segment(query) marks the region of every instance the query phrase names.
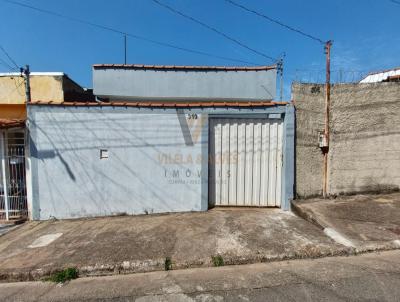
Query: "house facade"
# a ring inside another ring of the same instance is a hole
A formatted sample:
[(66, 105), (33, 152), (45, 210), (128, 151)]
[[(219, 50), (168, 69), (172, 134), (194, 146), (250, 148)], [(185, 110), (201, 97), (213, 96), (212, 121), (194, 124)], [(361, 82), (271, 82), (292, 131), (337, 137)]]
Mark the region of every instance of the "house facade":
[[(31, 180), (29, 137), (26, 126), (27, 118), (27, 110), (25, 86), (25, 79), (18, 73), (1, 73), (0, 76), (0, 221), (27, 219), (31, 213), (31, 195), (32, 191)], [(59, 72), (35, 72), (30, 74), (31, 99), (36, 100), (41, 100), (56, 103), (61, 103), (70, 98), (82, 101), (91, 99), (91, 92), (84, 89), (69, 78), (66, 74)]]
[(28, 128), (30, 139), (32, 186), (32, 219), (67, 218), (127, 214), (140, 214), (195, 211), (204, 211), (215, 206), (241, 206), (290, 208), (290, 200), (293, 196), (294, 156), (294, 109), (291, 104), (275, 102), (276, 66), (252, 67), (165, 66), (122, 65), (95, 65), (93, 71), (93, 89), (98, 101), (84, 102), (64, 102), (57, 104), (45, 101), (33, 101), (28, 107)]
[[(27, 218), (37, 220), (75, 218), (125, 214), (129, 215), (172, 212), (205, 211), (213, 207), (277, 207), (288, 211), (295, 194), (301, 198), (321, 195), (323, 179), (323, 155), (319, 146), (319, 134), (324, 128), (324, 85), (312, 84), (294, 84), (292, 88), (293, 103), (275, 102), (276, 66), (240, 67), (110, 65), (105, 64), (93, 66), (93, 95), (61, 74), (31, 76), (32, 101), (28, 105), (24, 101), (21, 90), (19, 96), (9, 97), (22, 86), (6, 76), (0, 77), (1, 91), (1, 131), (0, 220)], [(398, 122), (400, 87), (397, 81), (332, 85), (331, 92), (330, 125), (331, 130), (328, 163), (328, 194), (333, 195), (400, 190), (399, 171), (400, 158)]]
[(369, 83), (390, 82), (400, 82), (400, 67), (396, 68), (381, 71), (373, 72), (370, 73), (361, 80), (360, 83), (364, 84)]

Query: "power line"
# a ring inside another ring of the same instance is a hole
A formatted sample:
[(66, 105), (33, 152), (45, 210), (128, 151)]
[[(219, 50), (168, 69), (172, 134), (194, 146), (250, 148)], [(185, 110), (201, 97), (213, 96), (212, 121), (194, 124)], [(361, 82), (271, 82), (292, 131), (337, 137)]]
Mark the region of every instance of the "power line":
[(18, 70), (19, 68), (19, 67), (16, 63), (12, 58), (3, 47), (4, 46), (0, 45), (0, 48), (4, 53), (10, 61), (11, 62), (15, 65)]
[(400, 1), (393, 0), (389, 0), (390, 2), (400, 5)]
[(183, 47), (169, 43), (159, 41), (141, 36), (134, 34), (122, 31), (121, 30), (88, 21), (74, 17), (69, 16), (45, 9), (39, 8), (34, 6), (19, 2), (11, 0), (1, 0), (1, 1), (15, 5), (33, 10), (46, 14), (59, 17), (67, 20), (83, 24), (98, 28), (104, 30), (112, 32), (125, 36), (125, 35), (131, 37), (135, 39), (144, 41), (161, 46), (179, 50), (191, 53), (215, 58), (235, 62), (237, 62), (254, 65), (260, 65), (255, 63), (244, 60), (222, 56), (216, 55), (206, 52), (188, 48)]
[(162, 7), (189, 20), (194, 22), (214, 32), (227, 39), (248, 50), (256, 54), (273, 61), (275, 62), (279, 60), (266, 54), (253, 48), (248, 46), (242, 42), (228, 35), (212, 26), (209, 25), (199, 20), (180, 11), (168, 5), (157, 0), (152, 0), (153, 2)]
[(4, 60), (0, 58), (0, 64), (4, 66), (10, 70), (11, 71), (18, 71), (10, 65)]
[(292, 31), (309, 38), (320, 43), (325, 44), (323, 40), (319, 38), (304, 32), (291, 26), (285, 24), (280, 21), (270, 17), (266, 15), (254, 10), (247, 7), (231, 0), (224, 0), (228, 3), (232, 5), (240, 8), (248, 12), (252, 13), (269, 21), (279, 25), (287, 29)]
[(22, 96), (25, 94), (18, 89), (21, 87), (24, 83), (25, 85), (25, 81), (23, 79), (17, 86), (16, 82), (16, 79), (14, 78), (13, 77), (15, 89), (9, 93), (10, 95), (16, 91), (17, 91), (18, 94)]

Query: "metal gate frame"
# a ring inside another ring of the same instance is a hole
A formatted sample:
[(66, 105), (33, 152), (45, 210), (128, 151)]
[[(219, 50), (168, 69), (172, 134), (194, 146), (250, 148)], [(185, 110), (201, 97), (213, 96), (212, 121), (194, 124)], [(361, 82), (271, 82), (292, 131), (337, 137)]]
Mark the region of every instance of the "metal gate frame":
[[(295, 109), (292, 103), (284, 106), (273, 106), (258, 108), (252, 108), (251, 110), (240, 108), (232, 108), (232, 111), (224, 110), (212, 110), (212, 112), (207, 112), (208, 117), (207, 130), (205, 139), (209, 142), (203, 156), (208, 157), (210, 153), (210, 142), (206, 139), (210, 137), (210, 119), (219, 118), (277, 118), (281, 117), (283, 120), (283, 152), (282, 183), (282, 192), (281, 209), (285, 211), (291, 211), (291, 201), (294, 197), (295, 185)], [(210, 203), (210, 188), (209, 184), (210, 170), (210, 162), (208, 159), (207, 170), (208, 180), (206, 184), (204, 199), (204, 203), (207, 204), (209, 209), (213, 207)]]
[[(13, 128), (0, 130), (0, 184), (1, 191), (0, 192), (0, 220), (16, 220), (27, 219), (29, 215), (27, 192), (27, 181), (26, 158), (27, 154), (26, 149), (26, 132), (24, 128)], [(11, 146), (9, 136), (12, 133), (23, 133), (21, 138), (16, 137), (14, 142)], [(22, 139), (22, 141), (17, 142)]]
[[(215, 164), (216, 158), (213, 159), (209, 166), (209, 202), (215, 206), (264, 207), (281, 207), (282, 203), (282, 198), (283, 184), (282, 180), (283, 176), (283, 156), (284, 158), (283, 141), (284, 136), (282, 132), (284, 119), (278, 114), (275, 119), (268, 116), (254, 116), (250, 118), (241, 116), (219, 117), (212, 117), (209, 121), (209, 153), (211, 152), (216, 143), (214, 140), (213, 129), (212, 130), (213, 125), (219, 121), (235, 121), (238, 123), (242, 120), (245, 122), (267, 123), (269, 130), (271, 126), (276, 125), (276, 131), (278, 141), (276, 141), (274, 150), (268, 150), (268, 162), (265, 166), (260, 164), (258, 169), (260, 173), (254, 172), (253, 157), (257, 157), (257, 154), (252, 154), (252, 177), (254, 177), (254, 173), (259, 176), (261, 180), (266, 168), (268, 169), (268, 173), (274, 172), (277, 173), (272, 183), (269, 175), (267, 178), (268, 183), (266, 184), (259, 183), (258, 189), (259, 191), (259, 198), (248, 200), (248, 193), (242, 196), (242, 204), (235, 204), (231, 204), (226, 200), (224, 201), (220, 200), (220, 204), (216, 199), (217, 205), (212, 202), (213, 199), (211, 195), (215, 193), (214, 190), (222, 190), (222, 183), (218, 186), (217, 182), (218, 178), (214, 173), (216, 168)], [(221, 199), (224, 194), (230, 196), (232, 189), (224, 188), (230, 192), (221, 192)], [(247, 181), (245, 177), (243, 185), (245, 186), (243, 192), (248, 191), (246, 185)], [(260, 149), (260, 152), (258, 161), (262, 160), (263, 155)], [(254, 189), (252, 185), (250, 196), (254, 194)], [(270, 148), (270, 138), (268, 134), (268, 148)], [(224, 167), (229, 171), (232, 167), (229, 162), (229, 167)], [(221, 156), (223, 156), (224, 147), (222, 144)], [(270, 158), (271, 154), (275, 154), (276, 156), (272, 158), (272, 163)], [(270, 167), (271, 163), (275, 166), (275, 169)], [(229, 155), (228, 161), (230, 162), (231, 153)], [(214, 158), (210, 153), (209, 158)], [(241, 158), (246, 162), (247, 159)], [(242, 172), (247, 174), (247, 167), (246, 172), (242, 171)], [(225, 146), (228, 150), (231, 148)], [(228, 181), (231, 182), (228, 175)], [(223, 162), (222, 157), (220, 162)], [(269, 187), (274, 185), (274, 188)], [(266, 199), (266, 194), (269, 197)], [(266, 187), (268, 190), (264, 191)], [(260, 127), (263, 128), (264, 124)], [(277, 194), (275, 200), (275, 194)], [(265, 195), (262, 198), (261, 195)], [(224, 169), (223, 165), (221, 168)]]

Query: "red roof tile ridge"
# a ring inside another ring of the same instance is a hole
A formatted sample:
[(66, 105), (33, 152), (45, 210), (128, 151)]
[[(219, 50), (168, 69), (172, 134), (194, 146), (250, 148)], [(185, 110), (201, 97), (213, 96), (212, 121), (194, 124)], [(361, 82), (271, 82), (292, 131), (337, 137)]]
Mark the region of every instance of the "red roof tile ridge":
[(34, 100), (29, 103), (31, 105), (40, 105), (63, 106), (115, 106), (130, 107), (134, 106), (139, 107), (256, 107), (265, 106), (282, 105), (286, 105), (290, 103), (290, 101), (275, 101), (271, 100), (259, 101), (231, 101), (233, 102), (225, 101), (205, 101), (201, 102), (197, 101), (177, 102), (158, 101), (135, 101), (126, 101), (124, 100), (107, 102), (85, 101), (86, 102), (78, 101), (65, 101), (58, 103), (51, 101)]
[(133, 64), (94, 64), (93, 67), (94, 69), (99, 68), (112, 68), (125, 69), (153, 69), (182, 70), (213, 70), (236, 71), (250, 71), (267, 70), (276, 69), (278, 65), (271, 65), (249, 66), (214, 66), (196, 65), (198, 66), (192, 65), (155, 65)]

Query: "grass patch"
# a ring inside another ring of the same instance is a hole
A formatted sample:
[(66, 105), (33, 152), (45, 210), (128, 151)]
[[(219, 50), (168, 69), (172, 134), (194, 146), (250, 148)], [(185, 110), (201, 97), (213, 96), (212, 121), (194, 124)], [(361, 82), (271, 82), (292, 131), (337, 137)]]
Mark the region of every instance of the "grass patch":
[(78, 278), (78, 270), (75, 268), (67, 268), (63, 270), (52, 274), (52, 275), (46, 278), (45, 281), (49, 281), (57, 283), (64, 283), (67, 281)]
[(172, 270), (172, 261), (170, 257), (166, 257), (165, 262), (165, 271)]
[(211, 256), (212, 262), (215, 267), (224, 266), (224, 261), (222, 256), (221, 255), (217, 255), (215, 256)]

